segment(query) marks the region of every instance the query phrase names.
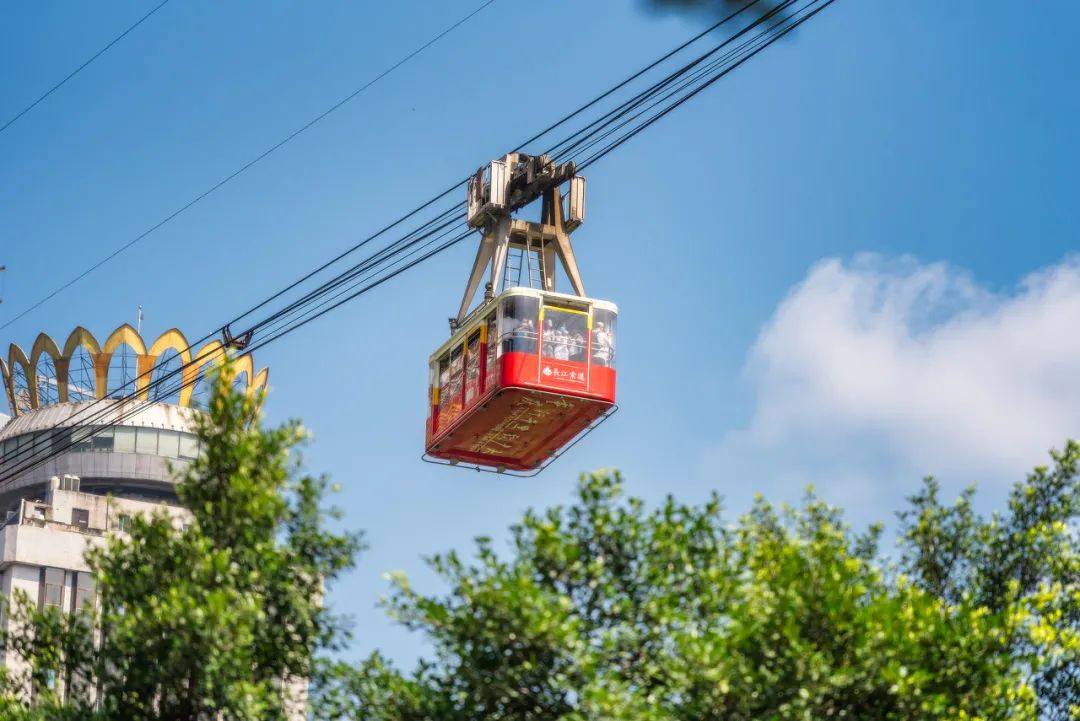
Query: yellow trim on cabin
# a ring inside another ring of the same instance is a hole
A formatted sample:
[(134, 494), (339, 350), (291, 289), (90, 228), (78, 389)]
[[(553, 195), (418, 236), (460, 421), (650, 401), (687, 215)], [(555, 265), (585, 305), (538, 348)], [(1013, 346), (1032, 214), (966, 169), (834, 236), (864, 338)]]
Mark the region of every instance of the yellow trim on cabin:
[(551, 308), (557, 311), (589, 316), (589, 313), (586, 309), (586, 311), (568, 308), (552, 305), (544, 305), (541, 310), (541, 320), (543, 317), (545, 308)]

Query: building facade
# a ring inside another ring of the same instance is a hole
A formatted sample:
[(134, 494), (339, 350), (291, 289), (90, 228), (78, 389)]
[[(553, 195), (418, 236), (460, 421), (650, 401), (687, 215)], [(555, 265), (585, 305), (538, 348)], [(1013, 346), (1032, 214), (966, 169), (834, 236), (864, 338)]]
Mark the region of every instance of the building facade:
[[(164, 510), (180, 527), (190, 516), (177, 502), (175, 480), (200, 452), (194, 426), (199, 404), (206, 396), (205, 370), (224, 359), (223, 347), (216, 340), (193, 352), (184, 336), (174, 328), (148, 344), (135, 329), (125, 324), (100, 344), (87, 330), (78, 327), (61, 347), (44, 333), (36, 339), (28, 356), (14, 343), (0, 367), (9, 413), (0, 417), (0, 594), (10, 599), (20, 590), (41, 608), (52, 606), (70, 613), (96, 601), (95, 582), (83, 558), (88, 548), (102, 543), (108, 534), (124, 534), (132, 516)], [(253, 395), (266, 385), (267, 369), (255, 373), (250, 354), (236, 359), (237, 383)], [(0, 652), (0, 664), (14, 671), (19, 661), (8, 649)]]

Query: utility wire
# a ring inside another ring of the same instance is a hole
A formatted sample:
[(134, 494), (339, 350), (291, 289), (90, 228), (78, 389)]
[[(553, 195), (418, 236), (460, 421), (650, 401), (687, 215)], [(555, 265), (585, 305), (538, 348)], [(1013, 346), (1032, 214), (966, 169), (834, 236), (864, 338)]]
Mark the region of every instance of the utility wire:
[[(251, 332), (261, 330), (261, 337), (244, 351), (249, 353), (281, 338), (466, 239), (474, 231), (467, 229), (434, 248), (430, 247), (452, 232), (455, 224), (464, 218), (463, 212), (454, 217), (450, 208), (307, 294), (253, 326)], [(699, 83), (645, 121), (625, 133), (585, 161), (581, 167), (594, 162), (639, 133), (778, 39), (835, 1), (812, 0), (798, 11), (780, 20), (724, 57), (731, 58), (741, 51), (741, 55), (709, 77), (703, 68), (690, 77)], [(36, 467), (50, 458), (63, 452), (76, 443), (99, 433), (100, 429), (81, 424), (73, 429), (72, 438), (78, 430), (85, 431), (84, 437), (70, 442), (66, 447), (53, 449), (42, 458), (32, 457), (1, 479), (0, 483)], [(111, 402), (110, 406), (97, 414), (99, 420), (113, 413), (117, 406), (132, 402), (132, 408), (118, 417), (126, 418), (141, 412), (141, 407), (150, 402), (128, 398)], [(185, 365), (151, 382), (145, 391), (149, 397), (150, 388), (158, 388), (176, 375), (182, 376)], [(197, 376), (165, 391), (165, 398), (198, 380)], [(692, 86), (692, 82), (683, 81), (664, 98), (669, 100), (678, 92)], [(650, 92), (668, 82), (664, 79), (637, 97), (654, 97)], [(631, 121), (661, 103), (655, 100), (646, 110), (636, 114)], [(731, 38), (705, 54), (703, 58), (714, 54), (718, 48), (731, 42)], [(198, 360), (200, 366), (216, 359), (209, 356)], [(720, 60), (710, 63), (710, 69), (718, 67)], [(423, 255), (404, 263), (409, 258), (424, 251)], [(317, 306), (304, 310), (305, 306), (317, 302)], [(791, 5), (796, 0), (787, 0), (784, 7)], [(696, 62), (683, 67), (691, 68), (700, 63)], [(811, 12), (799, 15), (809, 8), (814, 8)], [(116, 418), (111, 418), (111, 423), (121, 422)], [(626, 125), (625, 120), (616, 130)], [(95, 401), (90, 406), (103, 402)]]
[[(795, 4), (797, 0), (786, 0), (753, 23), (712, 50), (689, 63), (634, 99), (608, 114), (591, 132), (582, 135), (560, 152), (560, 156), (573, 150), (578, 157), (657, 107), (663, 105), (719, 68), (724, 66), (756, 44), (761, 43), (766, 34), (762, 33), (744, 41), (739, 45), (682, 78), (678, 77), (738, 38), (779, 15), (786, 21), (797, 16), (805, 7), (784, 18), (783, 11)], [(670, 88), (661, 94), (660, 90)], [(616, 122), (629, 114), (626, 119)]]
[(164, 0), (156, 6), (111, 41), (100, 50), (85, 61), (69, 74), (53, 86), (37, 99), (6, 122), (0, 129), (0, 134), (42, 102), (116, 44), (162, 8), (170, 0)]
[[(756, 5), (761, 0), (750, 0), (744, 6), (734, 11), (677, 47), (634, 73), (606, 91), (597, 96), (516, 146), (512, 152), (517, 152), (599, 103), (674, 56), (729, 22), (741, 13)], [(466, 177), (415, 208), (407, 214), (339, 254), (319, 267), (303, 276), (268, 298), (233, 319), (230, 324), (235, 323), (310, 279), (416, 214), (464, 186), (469, 181)], [(546, 154), (551, 154), (552, 150), (547, 150)]]
[[(781, 4), (738, 31), (710, 50), (677, 69), (645, 90), (591, 122), (588, 126), (572, 134), (549, 149), (548, 153), (560, 158), (565, 157), (606, 126), (633, 110), (728, 45), (781, 13), (798, 0), (785, 0)], [(745, 12), (756, 3), (752, 2), (735, 12)], [(724, 19), (729, 20), (732, 16)]]
[[(383, 256), (389, 257), (389, 252), (397, 252), (393, 251), (394, 245), (392, 244), (388, 248), (381, 251), (371, 258), (362, 262), (353, 268), (365, 271), (373, 267), (373, 264), (379, 262), (380, 258), (380, 255), (385, 255)], [(178, 373), (182, 373), (183, 367), (168, 374), (164, 377), (150, 383), (150, 387), (143, 389), (145, 393), (149, 396), (150, 390), (153, 390), (162, 383), (166, 382), (169, 376), (174, 375)], [(288, 314), (292, 309), (288, 308), (281, 311), (279, 311), (272, 315), (269, 321), (272, 321), (276, 318), (280, 318), (282, 313)], [(75, 414), (78, 415), (82, 413), (96, 405), (104, 401), (96, 401), (91, 403), (90, 403), (88, 408), (81, 409), (81, 410)], [(418, 233), (426, 227), (430, 227), (430, 224), (438, 220), (440, 218), (436, 218), (426, 224), (421, 226), (421, 228), (414, 232)], [(213, 357), (201, 358), (201, 359), (197, 357), (197, 361), (201, 364), (213, 360)], [(106, 408), (98, 414), (99, 416), (106, 415), (112, 412), (113, 408)], [(324, 284), (323, 289), (331, 289), (335, 286), (335, 281), (331, 281), (330, 283)], [(318, 293), (323, 292), (318, 289), (308, 296), (310, 297), (317, 297)], [(84, 424), (92, 423), (94, 419), (86, 419), (81, 422)], [(455, 240), (452, 242), (459, 242), (465, 238), (468, 233)], [(132, 381), (125, 385), (125, 387), (135, 384), (138, 380), (134, 379)], [(748, 3), (746, 7), (749, 7), (755, 3), (753, 1)], [(408, 234), (402, 241), (398, 241), (398, 243), (401, 243), (408, 239)], [(196, 345), (203, 341), (201, 340), (194, 343), (190, 345), (192, 346)], [(204, 340), (207, 338), (212, 337), (213, 334), (211, 334), (202, 339)], [(347, 280), (349, 271), (348, 270), (346, 275), (345, 280)], [(448, 212), (444, 212), (441, 217), (445, 216)], [(335, 297), (335, 298), (341, 295), (339, 292)], [(188, 352), (191, 353), (191, 347), (189, 347)], [(326, 302), (325, 302), (319, 305), (326, 305)], [(297, 306), (297, 304), (293, 304), (293, 308)], [(308, 316), (312, 315), (309, 311)], [(417, 241), (421, 239), (423, 238), (418, 238)], [(252, 350), (250, 347), (248, 351)], [(449, 209), (453, 211), (453, 208)], [(70, 418), (67, 420), (70, 422)], [(693, 65), (691, 63), (691, 68)], [(136, 407), (136, 411), (138, 410)]]
[[(824, 0), (808, 14), (801, 16), (797, 20), (770, 37), (752, 51), (718, 73), (677, 101), (662, 110), (655, 115), (597, 153), (583, 161), (580, 167), (584, 169), (601, 159), (661, 119), (740, 66), (761, 51), (792, 31), (801, 24), (813, 17), (832, 4), (836, 0)], [(810, 5), (817, 3), (821, 0), (815, 0)]]
[[(413, 266), (417, 263), (425, 260), (432, 255), (445, 249), (458, 242), (465, 239), (472, 231), (467, 231), (460, 236), (454, 239), (414, 262), (403, 268), (401, 268), (391, 273), (387, 273), (384, 277), (379, 279), (369, 286), (364, 288), (345, 299), (336, 303), (332, 306), (327, 308), (322, 308), (316, 307), (313, 311), (309, 311), (301, 321), (286, 329), (274, 335), (265, 342), (259, 343), (259, 347), (280, 337), (290, 332), (333, 309), (365, 292), (371, 288), (386, 281)], [(387, 249), (376, 254), (370, 260), (377, 264), (382, 259), (393, 257), (387, 253), (393, 248), (393, 244)], [(167, 381), (169, 376), (173, 376), (179, 373), (182, 374), (183, 368), (167, 373), (165, 377), (151, 383), (153, 387), (163, 382)], [(105, 409), (98, 414), (98, 418), (111, 414), (115, 408), (111, 407)], [(87, 436), (96, 434), (98, 431), (96, 429), (83, 427)], [(136, 402), (132, 410), (128, 415), (132, 415), (140, 411), (139, 402)], [(214, 359), (211, 357), (199, 359), (199, 365)], [(357, 267), (362, 268), (366, 265), (370, 268), (369, 261), (362, 261)], [(54, 449), (51, 455), (55, 455), (64, 451), (62, 448)], [(329, 300), (333, 300), (342, 295), (341, 291)], [(19, 473), (26, 469), (16, 469), (13, 474)], [(324, 286), (328, 288), (333, 288), (333, 282)], [(418, 238), (409, 245), (414, 244), (423, 238)], [(329, 301), (324, 301), (320, 306), (326, 306)], [(270, 317), (272, 318), (280, 314), (281, 310)], [(92, 419), (88, 419), (82, 423), (91, 423)], [(249, 347), (248, 352), (253, 351), (255, 347)], [(113, 423), (118, 422), (116, 419), (111, 419)], [(145, 391), (149, 396), (149, 387)], [(99, 402), (94, 402), (89, 405), (92, 406)], [(148, 403), (143, 400), (142, 404)], [(113, 402), (112, 406), (117, 405)], [(35, 466), (40, 463), (34, 463)], [(446, 215), (445, 211), (442, 216)], [(421, 226), (422, 230), (425, 226)], [(73, 441), (73, 443), (78, 441)]]
[(488, 0), (405, 56), (360, 87), (246, 163), (126, 243), (120, 246), (85, 270), (56, 288), (0, 326), (3, 330), (64, 291), (182, 214), (318, 123), (418, 55), (492, 4), (496, 0)]

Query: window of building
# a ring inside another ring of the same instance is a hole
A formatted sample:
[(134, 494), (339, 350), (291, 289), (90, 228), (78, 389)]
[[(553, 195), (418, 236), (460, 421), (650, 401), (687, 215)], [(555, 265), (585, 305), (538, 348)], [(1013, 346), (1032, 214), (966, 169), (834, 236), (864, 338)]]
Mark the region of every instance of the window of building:
[(0, 453), (4, 462), (13, 462), (18, 459), (16, 457), (18, 440), (13, 438), (0, 443)]
[(136, 428), (127, 426), (118, 426), (113, 429), (114, 437), (113, 448), (114, 452), (133, 453), (136, 451)]
[(110, 452), (114, 450), (114, 430), (111, 428), (98, 429), (98, 431), (90, 440), (92, 446), (92, 450), (98, 452)]
[(94, 449), (91, 435), (95, 429), (89, 427), (76, 427), (71, 430), (70, 446), (67, 452), (88, 452)]
[(62, 607), (63, 588), (65, 580), (65, 570), (56, 568), (41, 568), (39, 607), (43, 609), (51, 607), (58, 608)]
[(127, 426), (105, 427), (76, 426), (34, 433), (28, 433), (0, 442), (0, 461), (5, 463), (18, 462), (47, 453), (98, 452), (138, 453), (190, 460), (198, 456), (198, 438), (193, 434), (154, 428), (139, 428)]
[(193, 459), (198, 457), (199, 450), (197, 437), (193, 435), (184, 433), (180, 435), (179, 444), (179, 457), (183, 459)]
[(40, 457), (50, 452), (51, 446), (52, 435), (50, 431), (46, 431), (33, 434), (33, 451), (34, 457)]
[(75, 591), (72, 610), (77, 612), (93, 610), (96, 599), (96, 585), (92, 574), (84, 572), (78, 572), (76, 575), (75, 586)]
[(125, 514), (121, 514), (118, 519), (118, 528), (121, 532), (130, 533), (133, 522), (132, 516)]
[(159, 431), (158, 450), (158, 455), (169, 458), (179, 458), (179, 445), (180, 433), (176, 431), (166, 430)]
[(137, 428), (136, 441), (136, 453), (156, 455), (158, 443), (158, 433), (157, 429), (149, 428)]
[(72, 508), (71, 524), (77, 527), (81, 530), (88, 530), (89, 526), (89, 510), (80, 508)]

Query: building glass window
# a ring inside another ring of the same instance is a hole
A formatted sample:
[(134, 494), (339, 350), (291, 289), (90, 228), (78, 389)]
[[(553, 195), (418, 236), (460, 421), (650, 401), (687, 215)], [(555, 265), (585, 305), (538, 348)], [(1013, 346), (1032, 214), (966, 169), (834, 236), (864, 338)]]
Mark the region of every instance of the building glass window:
[(77, 612), (88, 611), (92, 610), (96, 600), (96, 585), (92, 575), (85, 572), (76, 573), (75, 591), (72, 610)]
[(191, 434), (182, 433), (179, 439), (179, 457), (183, 459), (194, 459), (198, 457), (199, 450), (197, 437)]
[(88, 530), (89, 526), (89, 509), (73, 508), (71, 518), (71, 525), (75, 526), (81, 530)]
[(90, 440), (93, 452), (111, 452), (114, 448), (114, 430), (111, 428), (105, 428), (101, 429), (97, 429), (98, 431)]
[(136, 443), (136, 453), (157, 455), (158, 433), (157, 429), (147, 428), (137, 428)]
[(46, 431), (33, 434), (33, 452), (34, 456), (39, 458), (50, 451), (51, 445), (51, 431)]
[(42, 609), (52, 607), (58, 609), (62, 607), (63, 588), (65, 580), (65, 572), (63, 569), (51, 568), (43, 568), (41, 571), (41, 585), (39, 605)]
[[(154, 428), (140, 428), (128, 426), (102, 427), (75, 426), (40, 432), (23, 434), (0, 442), (0, 462), (8, 463), (25, 461), (49, 452), (65, 453), (76, 452), (102, 452), (137, 453), (189, 460), (197, 458), (199, 446), (197, 437), (193, 434)], [(458, 362), (458, 390), (461, 390), (460, 356)]]
[(113, 429), (114, 438), (113, 449), (114, 452), (130, 453), (135, 453), (136, 441), (136, 428), (127, 426), (118, 426)]
[(18, 441), (14, 438), (4, 441), (2, 448), (2, 453), (4, 462), (10, 462), (16, 460), (17, 447)]
[(88, 452), (94, 449), (91, 435), (94, 429), (87, 427), (76, 427), (71, 429), (72, 433), (70, 443), (69, 452)]
[(180, 433), (176, 431), (166, 430), (159, 431), (158, 450), (158, 454), (161, 456), (174, 459), (179, 457), (179, 443)]
[(118, 528), (121, 532), (130, 533), (132, 526), (132, 516), (128, 514), (121, 514), (118, 519)]

